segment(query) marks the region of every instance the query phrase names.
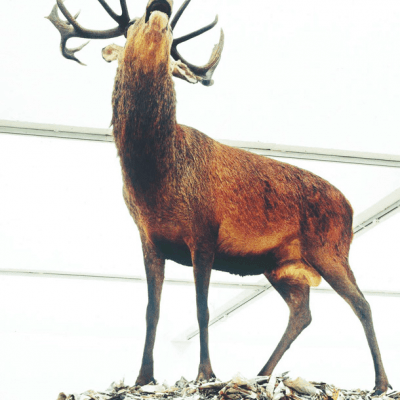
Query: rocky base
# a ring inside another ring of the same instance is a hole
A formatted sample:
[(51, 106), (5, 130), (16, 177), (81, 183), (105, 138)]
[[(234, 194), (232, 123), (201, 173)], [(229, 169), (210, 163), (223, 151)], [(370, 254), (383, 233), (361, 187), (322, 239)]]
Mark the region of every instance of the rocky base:
[(374, 399), (391, 400), (400, 400), (400, 391), (391, 391), (375, 397), (373, 392), (359, 389), (353, 390), (338, 389), (334, 386), (325, 383), (309, 382), (301, 378), (292, 379), (285, 373), (280, 376), (258, 377), (249, 380), (238, 374), (231, 380), (227, 382), (221, 382), (217, 380), (210, 382), (189, 382), (183, 377), (172, 386), (165, 384), (150, 384), (143, 386), (126, 386), (123, 381), (112, 383), (108, 389), (103, 392), (87, 391), (81, 394), (73, 394), (67, 395), (60, 393), (57, 400), (141, 400), (145, 399), (188, 400), (237, 400), (241, 399), (256, 400), (370, 400)]

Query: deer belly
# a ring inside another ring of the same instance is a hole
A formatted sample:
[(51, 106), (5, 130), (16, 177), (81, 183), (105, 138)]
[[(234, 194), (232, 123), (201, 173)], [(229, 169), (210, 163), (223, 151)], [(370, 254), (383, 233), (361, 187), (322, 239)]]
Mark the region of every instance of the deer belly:
[(275, 264), (275, 258), (272, 253), (263, 254), (261, 255), (250, 255), (244, 256), (238, 255), (232, 256), (225, 253), (216, 253), (213, 266), (213, 269), (241, 276), (260, 275), (264, 273), (268, 270), (274, 268)]
[(264, 225), (262, 228), (255, 226), (251, 229), (246, 229), (238, 228), (236, 224), (226, 224), (221, 226), (219, 233), (218, 244), (218, 252), (222, 261), (220, 269), (216, 264), (215, 268), (242, 275), (252, 275), (265, 273), (268, 275), (274, 275), (275, 280), (290, 279), (304, 282), (312, 286), (318, 286), (322, 278), (317, 271), (303, 260), (302, 248), (299, 235), (294, 225)]
[(285, 241), (289, 241), (292, 236), (293, 238), (293, 229), (285, 229), (272, 227), (259, 229), (250, 227), (250, 229), (244, 229), (233, 224), (224, 224), (220, 227), (217, 245), (218, 251), (224, 253), (231, 255), (250, 255), (259, 255), (264, 254), (275, 248), (281, 246)]

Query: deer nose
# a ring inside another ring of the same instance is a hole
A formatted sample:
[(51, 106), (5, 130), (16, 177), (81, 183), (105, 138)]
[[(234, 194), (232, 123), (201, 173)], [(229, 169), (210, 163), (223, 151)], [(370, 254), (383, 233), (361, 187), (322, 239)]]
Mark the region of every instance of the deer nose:
[(168, 15), (162, 12), (158, 11), (154, 11), (151, 15), (149, 20), (149, 24), (153, 30), (158, 30), (156, 31), (164, 32), (166, 31), (168, 27), (169, 19)]
[(167, 15), (169, 20), (171, 15), (173, 2), (172, 0), (150, 0), (148, 4), (146, 9), (146, 13), (145, 22), (147, 23), (152, 12), (157, 11), (163, 12)]

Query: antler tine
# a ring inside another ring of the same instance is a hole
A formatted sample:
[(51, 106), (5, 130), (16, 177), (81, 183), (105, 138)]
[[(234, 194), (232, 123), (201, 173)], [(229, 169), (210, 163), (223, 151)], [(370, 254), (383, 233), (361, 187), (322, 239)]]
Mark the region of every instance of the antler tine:
[(106, 2), (105, 0), (98, 0), (108, 14), (120, 25), (126, 25), (129, 21), (130, 20), (128, 11), (126, 3), (126, 0), (120, 0), (121, 9), (122, 11), (121, 15), (116, 14)]
[[(187, 62), (180, 54), (177, 49), (178, 45), (202, 34), (213, 28), (218, 23), (218, 14), (214, 21), (208, 25), (191, 33), (175, 39), (173, 41), (171, 49), (171, 55), (175, 61), (181, 60), (189, 68), (205, 86), (210, 86), (213, 84), (212, 75), (220, 60), (224, 44), (224, 35), (222, 29), (218, 45), (215, 45), (209, 61), (206, 65), (199, 67)], [(181, 16), (190, 2), (192, 0), (185, 0), (175, 15), (170, 25), (173, 30)]]
[[(73, 19), (74, 17), (74, 20), (76, 20), (80, 14), (81, 11), (79, 11), (74, 15)], [(66, 23), (69, 25), (71, 24), (67, 21)]]
[(171, 55), (176, 61), (180, 60), (187, 65), (188, 68), (196, 75), (200, 78), (202, 84), (206, 86), (211, 86), (213, 83), (212, 76), (220, 60), (223, 49), (224, 43), (224, 34), (222, 28), (221, 30), (220, 39), (218, 44), (214, 46), (209, 62), (203, 66), (196, 66), (188, 62), (181, 56), (177, 50), (175, 44), (171, 49)]
[(58, 8), (57, 4), (53, 7), (49, 16), (45, 17), (50, 20), (60, 33), (61, 37), (60, 49), (62, 54), (65, 58), (73, 60), (83, 65), (85, 65), (73, 55), (74, 53), (80, 50), (79, 48), (69, 49), (66, 47), (66, 43), (69, 38), (74, 36), (75, 29), (71, 25), (69, 21), (64, 21), (59, 18), (58, 12)]
[(175, 15), (173, 19), (170, 24), (172, 30), (174, 29), (176, 24), (190, 2), (192, 0), (185, 0), (184, 2), (178, 10)]
[(77, 22), (65, 6), (63, 0), (57, 0), (57, 6), (68, 21), (75, 29), (73, 37), (77, 37), (94, 39), (98, 39), (111, 38), (119, 36), (123, 34), (123, 29), (119, 26), (115, 28), (107, 30), (90, 30), (83, 27)]
[(66, 43), (67, 39), (62, 39), (60, 46), (60, 47), (62, 54), (65, 58), (73, 60), (77, 62), (82, 65), (87, 66), (78, 59), (76, 58), (74, 54), (79, 51), (89, 43), (89, 41), (88, 41), (80, 46), (73, 48), (70, 49), (66, 47)]
[(175, 39), (173, 41), (173, 45), (177, 46), (179, 44), (189, 40), (202, 34), (213, 28), (218, 22), (218, 15), (216, 15), (215, 19), (213, 22), (206, 26), (191, 33)]
[[(75, 20), (77, 19), (73, 17), (65, 6), (64, 4), (64, 0), (57, 0), (57, 5), (60, 10), (67, 20), (70, 25), (71, 25), (78, 30), (83, 30), (84, 28), (80, 26), (80, 24)], [(56, 10), (57, 16), (58, 18), (58, 13)]]
[(98, 0), (99, 2), (105, 10), (111, 17), (112, 18), (113, 18), (117, 23), (120, 16), (116, 14), (104, 0)]
[(124, 16), (126, 20), (126, 23), (129, 23), (130, 19), (126, 2), (126, 0), (120, 0), (120, 2), (122, 13), (121, 17)]
[[(61, 36), (61, 41), (60, 45), (62, 54), (65, 58), (73, 60), (83, 65), (75, 56), (74, 53), (82, 49), (87, 43), (76, 48), (70, 49), (65, 46), (69, 38), (73, 37), (93, 39), (104, 39), (117, 37), (124, 34), (125, 27), (129, 21), (129, 17), (126, 6), (125, 0), (120, 0), (122, 11), (121, 16), (116, 15), (104, 2), (103, 0), (99, 0), (110, 16), (112, 16), (109, 11), (117, 16), (119, 26), (108, 30), (89, 30), (81, 26), (76, 20), (78, 14), (73, 17), (64, 4), (64, 0), (57, 0), (57, 4), (53, 8), (49, 16), (47, 17), (59, 31)], [(58, 13), (59, 8), (67, 20), (67, 21), (61, 20)], [(108, 9), (104, 7), (106, 5)]]

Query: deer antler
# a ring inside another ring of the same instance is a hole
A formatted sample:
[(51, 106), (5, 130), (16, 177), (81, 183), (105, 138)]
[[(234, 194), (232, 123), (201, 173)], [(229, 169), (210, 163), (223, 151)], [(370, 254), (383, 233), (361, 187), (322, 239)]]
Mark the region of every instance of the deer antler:
[[(88, 42), (76, 48), (71, 49), (66, 47), (66, 43), (69, 38), (73, 37), (93, 39), (105, 39), (117, 37), (123, 35), (130, 20), (126, 4), (126, 0), (120, 0), (122, 14), (118, 15), (112, 10), (104, 0), (98, 0), (108, 14), (117, 22), (119, 26), (108, 30), (89, 30), (81, 26), (77, 21), (78, 13), (74, 16), (72, 16), (65, 6), (63, 0), (57, 0), (57, 4), (53, 8), (49, 16), (47, 17), (59, 31), (61, 35), (61, 41), (60, 46), (62, 54), (65, 58), (73, 60), (83, 65), (85, 65), (75, 57), (75, 53), (83, 48)], [(67, 20), (67, 21), (61, 20), (58, 13), (59, 8)]]
[[(135, 21), (130, 21), (126, 3), (126, 0), (120, 0), (121, 10), (121, 15), (116, 14), (104, 0), (98, 0), (107, 13), (118, 23), (118, 27), (107, 30), (90, 30), (83, 27), (77, 22), (78, 13), (73, 17), (64, 4), (64, 0), (57, 0), (57, 4), (53, 8), (50, 14), (47, 18), (51, 21), (61, 34), (61, 41), (60, 46), (62, 54), (65, 58), (73, 60), (84, 65), (75, 57), (75, 53), (83, 48), (88, 42), (76, 48), (66, 48), (66, 42), (72, 37), (95, 39), (105, 39), (117, 37), (125, 34), (127, 27)], [(186, 61), (180, 54), (177, 49), (178, 45), (202, 34), (213, 28), (218, 23), (218, 15), (212, 23), (187, 35), (174, 39), (171, 48), (171, 55), (175, 61), (182, 61), (203, 85), (210, 86), (213, 84), (212, 75), (220, 60), (224, 44), (224, 35), (222, 29), (219, 42), (213, 49), (209, 62), (202, 66), (196, 66)], [(175, 15), (169, 26), (173, 29), (191, 0), (185, 0)], [(59, 8), (67, 21), (61, 20), (58, 13)], [(164, 2), (161, 0), (157, 2)]]
[[(218, 45), (214, 46), (209, 62), (202, 66), (196, 66), (186, 61), (180, 54), (177, 49), (178, 45), (202, 34), (213, 28), (218, 23), (218, 16), (216, 16), (215, 20), (208, 25), (191, 33), (175, 39), (174, 38), (171, 50), (171, 56), (177, 61), (179, 60), (186, 64), (189, 69), (197, 76), (201, 79), (201, 83), (206, 86), (210, 86), (213, 84), (212, 75), (216, 68), (220, 60), (224, 44), (224, 36), (222, 28)], [(190, 2), (192, 0), (185, 0), (185, 1), (178, 10), (170, 24), (172, 29), (174, 29), (179, 19)]]

